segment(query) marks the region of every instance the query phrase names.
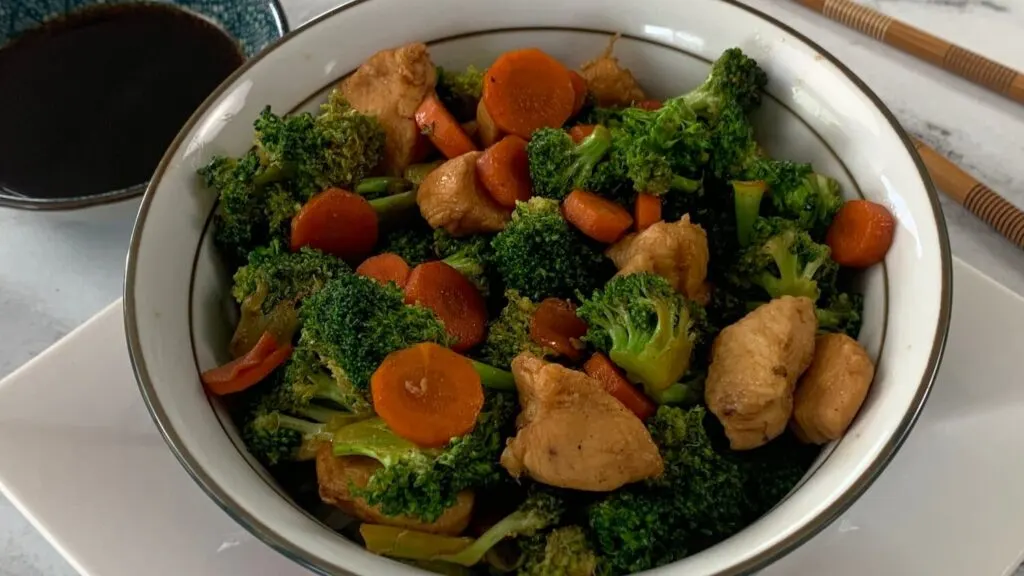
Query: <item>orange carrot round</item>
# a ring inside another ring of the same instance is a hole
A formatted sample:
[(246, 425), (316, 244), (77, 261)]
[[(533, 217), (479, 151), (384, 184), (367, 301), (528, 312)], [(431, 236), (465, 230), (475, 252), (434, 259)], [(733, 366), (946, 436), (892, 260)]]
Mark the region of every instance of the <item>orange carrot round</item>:
[(291, 249), (295, 251), (304, 246), (309, 246), (351, 262), (360, 260), (371, 252), (378, 239), (378, 216), (367, 200), (358, 194), (336, 188), (330, 188), (312, 197), (291, 221)]
[(455, 118), (444, 106), (433, 92), (426, 96), (415, 113), (415, 121), (422, 132), (426, 134), (431, 143), (449, 159), (457, 157), (477, 149), (473, 140), (469, 137)]
[(454, 340), (451, 348), (457, 351), (465, 351), (482, 342), (486, 334), (487, 311), (485, 301), (477, 288), (463, 275), (454, 268), (441, 261), (431, 261), (416, 266), (409, 275), (405, 288), (405, 301), (409, 304), (417, 304), (433, 310), (443, 323), (447, 332)]
[(393, 432), (410, 441), (425, 447), (442, 447), (453, 438), (464, 435), (473, 429), (484, 400), (480, 377), (468, 359), (435, 343), (421, 343), (389, 354), (372, 375), (370, 385), (374, 409)]
[(290, 343), (279, 346), (270, 333), (265, 332), (254, 347), (243, 356), (225, 364), (201, 373), (201, 379), (208, 391), (216, 395), (224, 395), (239, 392), (256, 384), (268, 376), (277, 368), (285, 362), (292, 352), (292, 347)]
[(612, 201), (592, 193), (574, 189), (564, 200), (562, 207), (565, 218), (584, 234), (597, 241), (607, 243), (614, 243), (633, 225), (633, 218), (623, 207)]
[(845, 203), (835, 217), (826, 235), (826, 242), (830, 248), (832, 259), (842, 266), (861, 268), (869, 267), (883, 260), (892, 243), (895, 229), (895, 221), (892, 215), (884, 206), (867, 200), (853, 200)]
[(528, 158), (526, 150), (528, 142), (517, 136), (510, 134), (483, 152), (476, 162), (477, 173), (484, 186), (498, 204), (508, 208), (515, 208), (517, 201), (527, 201), (531, 196), (531, 182), (529, 174)]
[(544, 127), (561, 127), (572, 113), (576, 97), (570, 73), (561, 63), (538, 49), (531, 48), (506, 52), (495, 61), (485, 74), (482, 99), (491, 118), (500, 130), (529, 139), (534, 131)]
[(627, 380), (613, 363), (603, 353), (595, 352), (584, 365), (584, 372), (601, 383), (608, 392), (642, 420), (646, 420), (656, 412), (656, 406), (650, 399)]
[(573, 141), (578, 144), (593, 133), (597, 126), (595, 125), (576, 125), (569, 130), (569, 134)]
[(641, 231), (662, 220), (662, 205), (661, 198), (652, 194), (639, 193), (635, 202), (635, 216), (636, 230)]
[(644, 100), (634, 103), (634, 107), (640, 108), (646, 110), (652, 111), (660, 109), (662, 105), (662, 101), (651, 99), (647, 99), (649, 100)]
[(539, 304), (531, 319), (530, 332), (531, 340), (538, 344), (570, 359), (577, 362), (582, 356), (582, 339), (588, 329), (587, 324), (576, 315), (576, 309), (572, 302), (557, 298), (547, 298)]
[(588, 90), (586, 81), (578, 72), (570, 70), (569, 72), (575, 96), (575, 98), (571, 115), (574, 116), (580, 111), (585, 104)]
[(371, 257), (363, 261), (355, 270), (357, 274), (377, 280), (383, 284), (393, 282), (401, 288), (405, 287), (409, 275), (411, 271), (408, 265), (401, 256), (391, 253), (383, 253)]

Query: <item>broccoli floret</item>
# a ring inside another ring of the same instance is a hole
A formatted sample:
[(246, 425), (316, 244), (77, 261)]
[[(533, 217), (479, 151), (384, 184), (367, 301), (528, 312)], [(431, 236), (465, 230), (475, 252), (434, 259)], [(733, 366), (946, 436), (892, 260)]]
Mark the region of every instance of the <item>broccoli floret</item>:
[(547, 297), (571, 298), (578, 291), (586, 293), (603, 284), (614, 272), (613, 266), (597, 246), (572, 227), (562, 216), (558, 201), (536, 197), (526, 202), (519, 202), (508, 225), (492, 239), (494, 267), (507, 287), (534, 301), (539, 301)]
[(599, 570), (599, 559), (587, 540), (584, 530), (578, 526), (566, 526), (554, 530), (546, 534), (537, 536), (522, 545), (524, 555), (523, 564), (518, 572), (518, 576), (595, 576)]
[(628, 177), (633, 182), (634, 191), (657, 195), (662, 195), (673, 189), (692, 192), (699, 188), (699, 179), (689, 178), (700, 174), (707, 160), (710, 143), (708, 130), (705, 124), (697, 121), (696, 115), (680, 98), (666, 101), (662, 107), (653, 111), (637, 108), (628, 108), (623, 111), (621, 125), (616, 129), (622, 136), (614, 138), (615, 152), (624, 154)]
[(606, 156), (612, 143), (612, 136), (608, 129), (599, 125), (591, 135), (576, 144), (564, 130), (552, 128), (540, 129), (533, 134), (527, 146), (528, 163), (534, 196), (562, 200), (574, 189), (592, 189), (587, 183), (597, 166)]
[(434, 250), (437, 256), (444, 262), (458, 271), (473, 283), (485, 298), (489, 293), (489, 280), (488, 276), (489, 260), (493, 251), (491, 245), (491, 237), (484, 235), (477, 235), (464, 238), (455, 238), (442, 229), (435, 229), (434, 234)]
[(303, 325), (299, 344), (316, 353), (322, 363), (330, 368), (336, 380), (350, 382), (357, 390), (367, 390), (372, 374), (388, 354), (420, 342), (432, 342), (446, 344), (448, 340), (443, 324), (431, 310), (418, 306), (406, 306), (402, 291), (392, 284), (384, 285), (371, 279), (356, 275), (346, 275), (328, 282), (320, 291), (304, 301), (301, 311)]
[(829, 298), (816, 309), (819, 330), (825, 332), (839, 332), (844, 333), (854, 339), (858, 338), (862, 322), (863, 302), (863, 295), (848, 293), (838, 293)]
[(778, 216), (796, 221), (802, 228), (809, 231), (817, 238), (821, 238), (830, 225), (834, 217), (843, 204), (839, 183), (830, 177), (812, 172), (808, 166), (807, 171), (799, 181), (785, 185), (775, 185), (770, 183), (772, 204)]
[(696, 112), (712, 120), (717, 119), (720, 111), (734, 102), (747, 114), (760, 104), (762, 91), (767, 84), (767, 75), (759, 66), (756, 61), (746, 55), (738, 48), (731, 48), (723, 53), (713, 64), (709, 74), (702, 84), (682, 97), (687, 106)]
[(744, 502), (746, 522), (751, 522), (770, 510), (776, 505), (793, 489), (806, 473), (821, 450), (815, 445), (802, 443), (789, 431), (763, 446), (754, 450), (730, 453), (730, 457), (739, 467), (743, 475), (745, 497)]
[(324, 363), (318, 355), (306, 346), (300, 345), (294, 351), (286, 367), (282, 383), (278, 386), (274, 395), (274, 406), (294, 415), (307, 416), (311, 405), (326, 404), (343, 408), (348, 412), (360, 416), (368, 416), (373, 414), (373, 408), (366, 390), (358, 389), (346, 378), (343, 371), (332, 362)]
[(447, 110), (452, 113), (458, 121), (463, 122), (475, 119), (477, 105), (482, 95), (483, 78), (484, 72), (471, 65), (461, 72), (452, 72), (437, 66), (437, 77), (436, 90), (438, 97)]
[(350, 106), (336, 89), (322, 107), (318, 116), (306, 113), (283, 117), (275, 115), (268, 105), (254, 123), (256, 134), (256, 150), (264, 170), (256, 179), (259, 184), (287, 179), (299, 199), (304, 201), (317, 192), (332, 186), (349, 188), (367, 176), (379, 163), (383, 156), (385, 135), (376, 117), (361, 114)]
[(325, 442), (330, 442), (332, 433), (326, 424), (293, 417), (275, 410), (274, 411), (254, 413), (245, 424), (242, 431), (243, 439), (250, 453), (264, 464), (272, 466), (281, 463), (314, 459), (318, 447)]
[(434, 230), (421, 218), (416, 218), (405, 226), (394, 226), (382, 231), (378, 246), (379, 253), (394, 253), (403, 258), (411, 268), (422, 263), (435, 258), (434, 243)]
[(383, 157), (384, 133), (376, 118), (357, 113), (335, 91), (316, 117), (308, 113), (282, 118), (265, 109), (253, 124), (256, 130), (255, 147), (239, 159), (216, 157), (198, 172), (219, 195), (215, 237), (219, 246), (233, 262), (241, 262), (252, 249), (275, 238), (287, 238), (291, 219), (312, 195), (330, 186), (349, 187), (369, 174)]
[(537, 305), (528, 298), (521, 296), (514, 290), (507, 290), (505, 294), (507, 304), (489, 326), (487, 336), (480, 353), (482, 359), (493, 366), (505, 369), (510, 368), (511, 361), (522, 352), (527, 351), (543, 358), (547, 353), (546, 349), (533, 341), (530, 335), (530, 327)]
[(805, 296), (816, 302), (823, 291), (829, 292), (833, 290), (838, 266), (831, 260), (828, 245), (815, 243), (809, 234), (790, 221), (778, 218), (762, 218), (755, 223), (753, 237), (749, 246), (740, 256), (730, 275), (731, 281), (738, 286), (759, 286), (772, 299), (784, 296)]
[(602, 290), (594, 292), (589, 299), (581, 297), (583, 303), (576, 313), (588, 324), (589, 328), (584, 340), (607, 353), (612, 361), (624, 370), (631, 381), (642, 384), (648, 395), (658, 399), (687, 372), (694, 347), (703, 339), (706, 321), (703, 309), (674, 290), (667, 280), (655, 274), (647, 272), (614, 277)]
[(706, 547), (732, 534), (745, 524), (744, 472), (734, 461), (716, 452), (705, 428), (706, 409), (699, 406), (688, 410), (663, 406), (648, 422), (648, 427), (665, 463), (665, 472), (660, 477), (616, 491), (587, 509), (588, 526), (598, 551), (613, 573), (622, 574), (639, 572), (677, 560)]
[(500, 483), (507, 477), (498, 463), (506, 435), (511, 434), (516, 407), (515, 397), (499, 392), (486, 391), (484, 406), (472, 431), (465, 435), (454, 439), (441, 451), (416, 449), (382, 425), (375, 426), (369, 421), (341, 429), (334, 437), (333, 449), (336, 456), (356, 454), (373, 457), (384, 465), (372, 475), (365, 487), (357, 489), (354, 493), (389, 516), (405, 515), (432, 522), (454, 503), (458, 492), (470, 488), (482, 488)]
[(242, 437), (250, 452), (258, 459), (267, 465), (311, 459), (320, 445), (331, 440), (333, 432), (366, 417), (365, 414), (357, 414), (336, 408), (344, 395), (337, 390), (334, 381), (325, 375), (319, 381), (302, 377), (306, 372), (305, 364), (311, 359), (296, 352), (290, 360), (287, 369), (277, 371), (267, 387), (253, 400), (251, 409), (242, 426)]
[(465, 566), (472, 566), (478, 564), (489, 550), (506, 538), (530, 537), (558, 523), (564, 512), (564, 503), (557, 497), (545, 491), (534, 490), (516, 510), (496, 523), (466, 548), (457, 553), (438, 556), (436, 559)]
[(351, 272), (350, 268), (341, 260), (311, 248), (303, 248), (297, 252), (288, 251), (278, 240), (274, 240), (267, 246), (258, 248), (248, 255), (248, 264), (238, 269), (234, 276), (233, 295), (240, 305), (240, 319), (231, 342), (231, 349), (233, 357), (239, 357), (252, 348), (261, 336), (268, 331), (280, 342), (291, 342), (293, 336), (299, 327), (298, 306), (302, 299), (316, 292), (329, 280)]
[[(255, 247), (266, 243), (271, 237), (283, 237), (285, 232), (280, 226), (271, 227), (271, 219), (279, 224), (282, 219), (289, 219), (298, 208), (283, 201), (288, 195), (275, 187), (257, 187), (252, 180), (261, 169), (258, 157), (251, 151), (238, 159), (219, 156), (214, 158), (198, 172), (208, 186), (219, 194), (219, 202), (215, 217), (215, 239), (218, 246), (232, 264), (244, 262), (249, 252)], [(268, 196), (274, 196), (275, 200), (271, 202)]]

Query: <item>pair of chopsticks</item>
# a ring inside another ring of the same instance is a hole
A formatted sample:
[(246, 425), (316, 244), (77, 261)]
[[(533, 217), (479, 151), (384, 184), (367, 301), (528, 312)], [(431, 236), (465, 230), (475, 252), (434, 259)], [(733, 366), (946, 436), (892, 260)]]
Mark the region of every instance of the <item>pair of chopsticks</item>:
[[(794, 0), (799, 4), (816, 11), (828, 18), (993, 91), (1024, 105), (1024, 74), (862, 5), (846, 0)], [(950, 197), (991, 226), (1011, 242), (1024, 250), (1024, 212), (920, 140), (914, 139), (915, 146), (936, 185)]]

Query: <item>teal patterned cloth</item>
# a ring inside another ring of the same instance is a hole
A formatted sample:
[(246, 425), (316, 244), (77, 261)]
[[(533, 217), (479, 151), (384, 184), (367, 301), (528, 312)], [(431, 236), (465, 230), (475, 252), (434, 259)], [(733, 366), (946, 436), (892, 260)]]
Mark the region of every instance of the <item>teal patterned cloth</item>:
[(238, 40), (247, 56), (252, 56), (287, 32), (288, 24), (277, 0), (0, 0), (0, 46), (24, 32), (48, 20), (78, 9), (100, 4), (124, 4), (143, 1), (157, 2), (173, 4), (203, 15), (218, 23)]

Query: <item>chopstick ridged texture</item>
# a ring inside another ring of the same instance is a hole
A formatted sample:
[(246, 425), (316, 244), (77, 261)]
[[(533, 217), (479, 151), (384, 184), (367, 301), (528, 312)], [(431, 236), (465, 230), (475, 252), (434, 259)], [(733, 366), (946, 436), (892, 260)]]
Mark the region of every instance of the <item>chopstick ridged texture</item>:
[(1016, 101), (1024, 104), (1024, 74), (974, 52), (955, 45), (924, 31), (865, 6), (846, 0), (795, 0), (800, 4), (816, 11), (828, 18), (867, 35)]
[(1020, 248), (1024, 249), (1024, 212), (991, 189), (957, 166), (921, 141), (915, 140), (915, 145), (935, 184), (949, 196)]

